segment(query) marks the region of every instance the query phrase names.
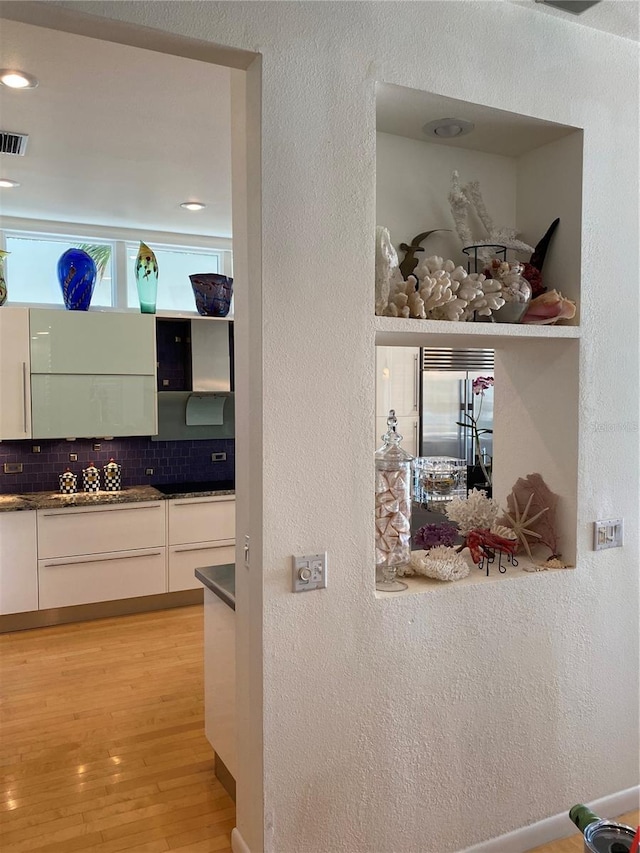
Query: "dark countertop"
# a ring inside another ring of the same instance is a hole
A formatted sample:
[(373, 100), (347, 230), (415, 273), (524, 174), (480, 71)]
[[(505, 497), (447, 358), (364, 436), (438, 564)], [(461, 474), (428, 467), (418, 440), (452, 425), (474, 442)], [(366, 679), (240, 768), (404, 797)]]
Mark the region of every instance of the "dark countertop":
[(19, 496), (29, 502), (34, 509), (45, 509), (87, 506), (92, 506), (96, 504), (113, 504), (162, 500), (163, 496), (154, 488), (150, 486), (136, 486), (114, 492), (108, 491), (100, 491), (93, 493), (87, 493), (80, 491), (74, 494), (62, 494), (55, 492), (38, 492)]
[(170, 500), (192, 498), (216, 496), (235, 496), (235, 488), (230, 489), (218, 489), (202, 490), (181, 492), (173, 494), (161, 495), (161, 498), (165, 500)]
[[(39, 492), (20, 494), (0, 494), (0, 512), (11, 511), (45, 509), (125, 503), (213, 496), (235, 496), (235, 490), (227, 488), (215, 488), (211, 488), (206, 490), (194, 490), (194, 484), (185, 484), (185, 488), (190, 490), (167, 495), (163, 494), (159, 489), (149, 485), (128, 487), (116, 492), (102, 491), (92, 493), (78, 492), (74, 494), (61, 494), (57, 492)], [(228, 482), (222, 482), (221, 486), (228, 486)]]
[(19, 495), (11, 494), (6, 495), (0, 495), (0, 512), (9, 511), (32, 510), (37, 508), (26, 499)]
[(203, 567), (195, 570), (195, 576), (208, 589), (216, 595), (230, 607), (235, 611), (235, 564), (223, 564), (225, 565)]

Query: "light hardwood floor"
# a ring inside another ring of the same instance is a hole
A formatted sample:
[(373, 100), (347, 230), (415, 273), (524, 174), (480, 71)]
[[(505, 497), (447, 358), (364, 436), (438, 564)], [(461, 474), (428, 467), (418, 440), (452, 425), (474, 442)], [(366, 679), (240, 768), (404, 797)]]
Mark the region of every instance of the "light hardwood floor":
[(0, 850), (4, 853), (97, 853), (230, 852), (230, 832), (235, 823), (235, 806), (214, 775), (214, 754), (203, 732), (203, 616), (202, 605), (171, 610), (6, 634), (0, 637), (0, 762), (3, 782), (0, 788)]
[[(0, 765), (3, 771), (0, 792), (0, 852), (5, 853), (192, 853), (230, 853), (229, 838), (235, 815), (235, 806), (213, 774), (213, 753), (203, 733), (203, 615), (201, 605), (178, 609), (0, 635)], [(582, 853), (582, 837), (578, 835), (537, 848), (534, 853)], [(636, 827), (640, 818), (638, 811), (622, 816), (619, 821)]]

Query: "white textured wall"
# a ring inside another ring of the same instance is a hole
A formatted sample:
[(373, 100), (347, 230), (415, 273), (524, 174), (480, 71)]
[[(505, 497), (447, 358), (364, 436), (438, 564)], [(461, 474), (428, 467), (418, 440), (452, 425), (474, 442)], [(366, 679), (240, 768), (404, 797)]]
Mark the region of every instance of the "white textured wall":
[[(264, 372), (264, 411), (253, 428), (263, 431), (264, 847), (274, 853), (440, 853), (457, 849), (638, 782), (638, 396), (637, 154), (638, 136), (637, 45), (506, 2), (272, 3), (146, 2), (78, 3), (78, 8), (263, 54), (262, 217), (263, 342), (255, 348), (252, 370)], [(370, 434), (375, 407), (372, 321), (375, 137), (374, 80), (434, 91), (585, 128), (578, 569), (496, 584), (446, 588), (434, 594), (379, 601), (373, 595), (373, 480)], [(328, 550), (331, 582), (326, 592), (295, 596), (289, 592), (291, 553)], [(595, 554), (589, 550), (590, 524), (595, 517), (622, 515), (627, 520), (625, 549)], [(239, 802), (240, 828), (249, 810), (261, 805)], [(259, 554), (254, 554), (253, 583), (259, 585)]]

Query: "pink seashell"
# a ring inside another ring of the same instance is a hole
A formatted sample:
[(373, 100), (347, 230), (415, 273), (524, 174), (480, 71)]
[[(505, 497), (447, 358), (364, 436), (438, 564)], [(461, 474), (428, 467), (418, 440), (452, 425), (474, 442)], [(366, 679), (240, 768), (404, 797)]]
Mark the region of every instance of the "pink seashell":
[(562, 296), (561, 293), (555, 290), (551, 290), (538, 296), (530, 302), (526, 313), (521, 322), (525, 324), (550, 324), (562, 319), (572, 319), (576, 313), (576, 303)]

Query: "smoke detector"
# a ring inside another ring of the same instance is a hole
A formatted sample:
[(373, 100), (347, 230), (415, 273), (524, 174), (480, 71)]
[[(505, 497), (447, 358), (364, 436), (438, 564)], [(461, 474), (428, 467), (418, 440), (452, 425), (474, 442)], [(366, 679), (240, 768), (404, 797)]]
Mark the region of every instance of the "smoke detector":
[(602, 0), (535, 0), (535, 2), (541, 3), (574, 14), (581, 14), (591, 7), (598, 4)]
[(0, 131), (0, 153), (13, 155), (24, 156), (26, 152), (27, 143), (29, 138), (28, 134), (5, 131)]

